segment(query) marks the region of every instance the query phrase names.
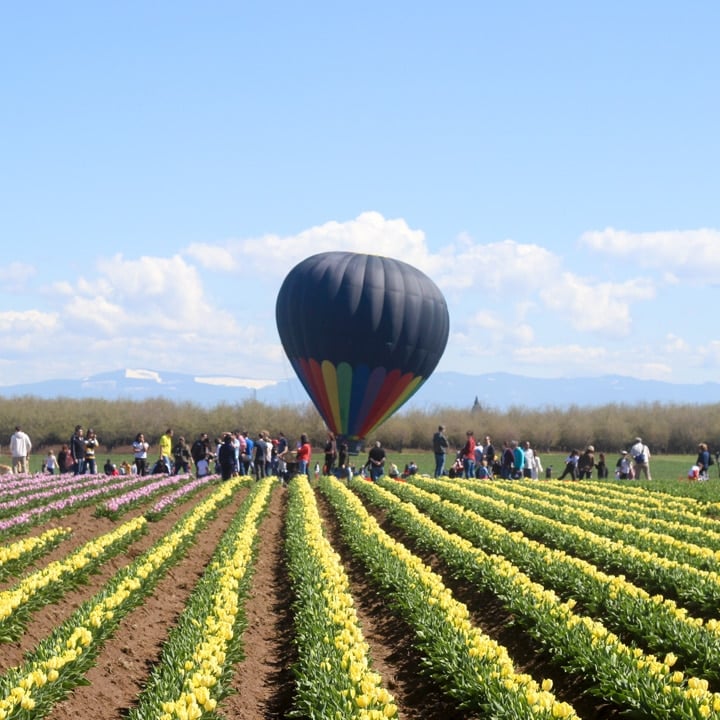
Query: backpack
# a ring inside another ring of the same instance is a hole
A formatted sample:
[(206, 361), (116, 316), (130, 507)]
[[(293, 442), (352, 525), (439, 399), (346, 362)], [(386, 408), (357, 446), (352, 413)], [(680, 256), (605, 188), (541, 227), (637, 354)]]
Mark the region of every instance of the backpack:
[(637, 464), (644, 464), (646, 461), (646, 456), (644, 452), (641, 452), (635, 456), (634, 459)]

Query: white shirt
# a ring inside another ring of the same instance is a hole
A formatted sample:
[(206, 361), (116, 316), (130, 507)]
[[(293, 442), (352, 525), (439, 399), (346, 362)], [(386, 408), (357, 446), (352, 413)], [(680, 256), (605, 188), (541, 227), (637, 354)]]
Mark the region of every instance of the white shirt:
[(32, 448), (32, 444), (28, 435), (22, 431), (17, 431), (10, 437), (10, 450), (12, 457), (26, 457), (29, 455)]
[(645, 462), (648, 462), (650, 458), (650, 453), (648, 447), (641, 442), (639, 442), (634, 444), (631, 448), (630, 453), (634, 461), (634, 459), (641, 453), (645, 455)]

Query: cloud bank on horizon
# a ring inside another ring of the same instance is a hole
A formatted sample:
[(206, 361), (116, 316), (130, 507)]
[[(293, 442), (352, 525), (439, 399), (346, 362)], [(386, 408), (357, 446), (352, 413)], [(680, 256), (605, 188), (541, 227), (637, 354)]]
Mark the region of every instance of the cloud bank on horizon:
[[(438, 369), (475, 374), (499, 371), (549, 377), (615, 374), (674, 382), (715, 380), (720, 366), (720, 340), (711, 340), (711, 314), (705, 318), (707, 333), (688, 334), (689, 322), (678, 306), (686, 303), (688, 312), (695, 312), (697, 296), (714, 290), (720, 273), (720, 232), (711, 230), (635, 233), (610, 228), (584, 233), (577, 241), (571, 262), (547, 248), (508, 239), (482, 244), (463, 234), (448, 244), (432, 250), (423, 231), (398, 218), (389, 219), (372, 210), (345, 221), (329, 221), (288, 236), (271, 235), (192, 244), (167, 257), (99, 254), (88, 262), (87, 272), (72, 279), (44, 284), (42, 268), (18, 262), (0, 268), (0, 282), (21, 295), (34, 281), (39, 303), (0, 312), (0, 334), (4, 348), (0, 364), (4, 385), (66, 377), (71, 379), (123, 367), (148, 367), (200, 375), (280, 380), (293, 375), (277, 337), (274, 318), (275, 297), (288, 270), (310, 254), (337, 249), (397, 257), (429, 274), (446, 296), (451, 316), (451, 337)], [(667, 317), (653, 310), (666, 302), (675, 306)]]

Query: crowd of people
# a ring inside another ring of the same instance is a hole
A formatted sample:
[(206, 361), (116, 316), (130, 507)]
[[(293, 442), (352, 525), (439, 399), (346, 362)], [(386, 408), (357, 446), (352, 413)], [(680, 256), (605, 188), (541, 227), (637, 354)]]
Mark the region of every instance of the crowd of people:
[[(482, 479), (498, 477), (504, 479), (539, 479), (545, 471), (545, 478), (552, 477), (552, 467), (544, 469), (540, 457), (529, 441), (510, 440), (503, 442), (501, 448), (497, 448), (487, 434), (482, 442), (476, 440), (473, 430), (467, 430), (465, 443), (457, 450), (451, 465), (446, 467), (450, 446), (444, 426), (440, 425), (432, 438), (432, 443), (435, 460), (434, 477), (443, 476)], [(582, 451), (576, 449), (570, 450), (558, 479), (582, 480), (592, 478), (607, 479), (611, 471), (605, 452), (596, 452), (594, 445), (588, 444)], [(622, 480), (631, 479), (652, 480), (650, 467), (651, 451), (641, 437), (635, 437), (628, 450), (621, 450), (614, 466), (614, 478)], [(697, 460), (688, 473), (688, 477), (701, 480), (707, 479), (710, 467), (716, 463), (706, 443), (699, 443)]]
[[(108, 458), (103, 467), (105, 474), (179, 474), (195, 472), (199, 478), (214, 473), (226, 479), (239, 474), (256, 477), (277, 476), (285, 484), (293, 474), (310, 475), (312, 448), (308, 436), (304, 432), (296, 443), (291, 444), (282, 432), (273, 437), (268, 431), (261, 431), (254, 436), (239, 430), (223, 432), (212, 441), (205, 431), (190, 444), (183, 435), (176, 438), (173, 428), (167, 428), (157, 442), (157, 452), (153, 452), (143, 432), (138, 432), (132, 443), (133, 462), (116, 465)], [(439, 425), (432, 437), (435, 477), (443, 476), (482, 479), (508, 479), (552, 477), (551, 466), (544, 470), (539, 453), (527, 441), (507, 440), (498, 449), (487, 434), (480, 442), (472, 430), (467, 430), (462, 447), (457, 447), (451, 464), (447, 463), (451, 450), (445, 426)], [(315, 462), (315, 475), (334, 475), (347, 479), (357, 473), (375, 482), (384, 475), (395, 478), (405, 478), (418, 472), (417, 464), (410, 460), (401, 472), (393, 462), (386, 466), (387, 454), (380, 441), (375, 441), (371, 446), (364, 464), (357, 470), (351, 463), (347, 444), (328, 431), (323, 448), (323, 464)], [(97, 474), (100, 440), (93, 428), (84, 429), (79, 423), (66, 444), (62, 445), (57, 456), (51, 448), (43, 459), (42, 472), (49, 473)], [(558, 479), (578, 480), (609, 477), (611, 470), (604, 452), (597, 453), (590, 443), (583, 450), (573, 449), (568, 454)], [(614, 465), (614, 477), (621, 480), (634, 479), (652, 480), (650, 467), (651, 451), (641, 437), (636, 437), (627, 450), (621, 450)], [(17, 474), (28, 473), (32, 442), (21, 426), (16, 426), (9, 443), (12, 464), (7, 471)], [(700, 443), (696, 460), (688, 472), (688, 479), (705, 480), (720, 453), (714, 458), (706, 443)]]
[(465, 444), (456, 452), (454, 462), (446, 468), (447, 457), (450, 446), (444, 425), (440, 425), (433, 436), (432, 441), (435, 463), (434, 477), (440, 477), (447, 474), (450, 478), (459, 477), (481, 479), (490, 479), (496, 477), (507, 479), (517, 479), (521, 478), (538, 479), (543, 471), (542, 460), (529, 441), (520, 442), (516, 440), (505, 441), (500, 448), (496, 448), (490, 436), (486, 435), (482, 441), (477, 440), (473, 430), (467, 430)]
[[(101, 470), (108, 475), (135, 475), (196, 473), (199, 478), (215, 473), (226, 479), (239, 474), (255, 476), (256, 480), (269, 475), (277, 476), (285, 483), (293, 473), (308, 474), (312, 455), (312, 448), (307, 434), (302, 434), (293, 448), (282, 431), (273, 437), (268, 431), (261, 431), (253, 437), (248, 431), (225, 431), (211, 441), (209, 434), (203, 431), (191, 444), (184, 436), (176, 437), (173, 428), (167, 428), (158, 441), (155, 453), (143, 432), (138, 432), (131, 444), (133, 463), (125, 461), (117, 465), (108, 457)], [(97, 457), (101, 444), (95, 430), (77, 424), (67, 443), (62, 444), (57, 456), (51, 448), (43, 459), (41, 471), (48, 474), (69, 473), (76, 475), (98, 474)], [(12, 462), (9, 471), (16, 474), (28, 474), (32, 445), (30, 437), (17, 425), (9, 443)], [(338, 448), (333, 435), (329, 432), (325, 452), (325, 472), (333, 472), (347, 462), (347, 445), (342, 442)]]

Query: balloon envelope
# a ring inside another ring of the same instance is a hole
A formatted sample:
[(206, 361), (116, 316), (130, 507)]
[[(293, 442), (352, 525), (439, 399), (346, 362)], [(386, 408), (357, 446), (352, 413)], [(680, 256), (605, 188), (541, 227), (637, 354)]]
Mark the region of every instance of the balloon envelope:
[(328, 252), (310, 256), (293, 268), (282, 283), (276, 303), (276, 318), (279, 335), (288, 358), (328, 428), (337, 435), (352, 439), (364, 438), (406, 402), (430, 375), (444, 352), (449, 332), (449, 316), (444, 296), (428, 276), (406, 263), (385, 257), (347, 252)]

